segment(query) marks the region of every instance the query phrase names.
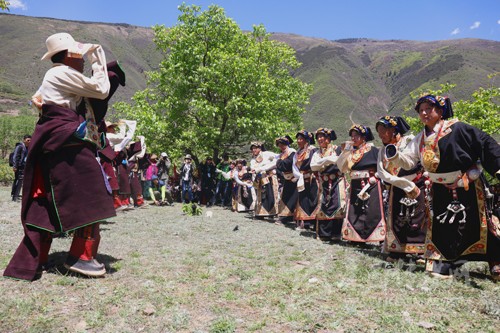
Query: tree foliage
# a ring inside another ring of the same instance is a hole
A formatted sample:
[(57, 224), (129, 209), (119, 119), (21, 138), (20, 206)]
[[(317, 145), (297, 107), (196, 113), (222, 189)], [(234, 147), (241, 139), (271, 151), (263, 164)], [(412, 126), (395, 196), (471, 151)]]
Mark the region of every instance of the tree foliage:
[(164, 56), (158, 70), (148, 73), (148, 85), (146, 89), (134, 94), (134, 105), (114, 104), (117, 110), (128, 117), (138, 120), (138, 131), (145, 136), (151, 147), (168, 148), (173, 156), (188, 152), (195, 155), (208, 154), (216, 157), (223, 151), (235, 153), (252, 140), (273, 141), (276, 136), (294, 131), (302, 127), (301, 114), (305, 112), (304, 106), (308, 103), (311, 90), (310, 86), (293, 77), (293, 73), (300, 65), (295, 56), (295, 51), (286, 44), (271, 40), (263, 25), (254, 26), (252, 32), (243, 32), (232, 18), (226, 17), (224, 9), (213, 5), (203, 12), (198, 6), (182, 4), (179, 8), (178, 24), (171, 28), (154, 26), (155, 43)]
[(0, 9), (9, 11), (9, 7), (7, 7), (11, 4), (8, 1), (4, 0), (0, 0)]
[(9, 153), (14, 149), (16, 143), (22, 141), (23, 136), (27, 134), (32, 134), (34, 130), (38, 118), (34, 116), (22, 115), (20, 116), (0, 116), (0, 157), (4, 159), (8, 158)]
[(22, 141), (23, 136), (27, 134), (32, 134), (34, 130), (36, 122), (38, 118), (34, 116), (22, 115), (20, 116), (0, 116), (0, 161), (0, 184), (6, 185), (12, 182), (14, 178), (14, 174), (11, 167), (8, 164), (8, 156), (14, 149), (16, 143)]

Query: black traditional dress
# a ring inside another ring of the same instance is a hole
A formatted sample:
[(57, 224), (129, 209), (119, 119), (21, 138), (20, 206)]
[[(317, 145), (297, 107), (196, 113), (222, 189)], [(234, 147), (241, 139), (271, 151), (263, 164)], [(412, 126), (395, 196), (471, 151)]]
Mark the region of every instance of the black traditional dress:
[(247, 172), (246, 166), (240, 170), (236, 167), (231, 171), (234, 183), (233, 184), (233, 211), (242, 212), (253, 211), (255, 207), (256, 196), (254, 186), (253, 188), (252, 174)]
[(345, 150), (343, 151), (337, 162), (339, 169), (345, 173), (349, 173), (350, 183), (350, 191), (347, 204), (347, 211), (342, 230), (343, 239), (356, 242), (382, 242), (385, 237), (385, 222), (382, 193), (380, 180), (375, 177), (379, 149), (369, 144), (365, 143), (359, 147), (354, 147), (353, 151)]
[(294, 181), (293, 170), (293, 159), (296, 151), (292, 148), (288, 147), (285, 152), (281, 153), (276, 163), (276, 168), (280, 177), (282, 182), (282, 186), (279, 204), (278, 212), (278, 216), (282, 218), (293, 217), (298, 198), (297, 185), (296, 181)]
[(261, 151), (259, 155), (252, 159), (250, 164), (251, 170), (255, 172), (254, 185), (257, 198), (255, 204), (254, 217), (269, 217), (276, 216), (278, 212), (278, 180), (276, 174), (276, 162), (275, 153), (268, 151)]
[(500, 224), (498, 220), (498, 211), (493, 211), (493, 196), (489, 194), (488, 185), (482, 173), (483, 166), (490, 174), (498, 176), (500, 168), (500, 146), (493, 138), (473, 126), (452, 119), (442, 120), (436, 125), (432, 134), (428, 135), (423, 131), (416, 136), (404, 151), (391, 158), (394, 163), (410, 170), (420, 161), (432, 182), (432, 204), (433, 216), (427, 233), (425, 255), (430, 260), (427, 269), (431, 270), (435, 260), (453, 261), (460, 259), (500, 262)]
[[(415, 167), (410, 170), (405, 170), (395, 165), (383, 157), (383, 150), (380, 149), (378, 163), (378, 174), (387, 186), (388, 191), (386, 225), (387, 231), (384, 250), (391, 253), (423, 254), (427, 227), (430, 221), (430, 214), (429, 203), (426, 199), (426, 191), (425, 179), (423, 176), (423, 169), (419, 162)], [(407, 145), (413, 138), (413, 136), (405, 136), (400, 138), (396, 145), (399, 151), (403, 151)], [(418, 197), (414, 199), (410, 199), (407, 195), (413, 188), (415, 185), (420, 189), (420, 193)]]
[(318, 180), (312, 171), (310, 165), (312, 157), (317, 149), (313, 145), (308, 145), (304, 148), (298, 150), (294, 156), (294, 174), (296, 178), (298, 178), (297, 184), (298, 192), (298, 197), (297, 206), (295, 212), (295, 220), (300, 221), (311, 221), (316, 219), (316, 214), (319, 209), (318, 201), (319, 195), (319, 191)]
[(319, 148), (314, 154), (311, 163), (311, 169), (316, 172), (316, 176), (319, 181), (320, 202), (319, 209), (316, 215), (317, 223), (316, 230), (317, 236), (321, 239), (330, 239), (334, 237), (340, 237), (343, 220), (345, 216), (346, 206), (345, 200), (346, 196), (345, 178), (338, 168), (336, 164), (337, 159), (341, 152), (340, 148), (330, 143), (326, 148)]

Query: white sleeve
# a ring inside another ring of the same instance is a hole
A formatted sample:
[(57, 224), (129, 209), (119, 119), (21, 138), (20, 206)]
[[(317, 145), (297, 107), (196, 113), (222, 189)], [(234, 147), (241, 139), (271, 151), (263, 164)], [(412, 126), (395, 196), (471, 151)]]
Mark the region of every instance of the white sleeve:
[(412, 191), (414, 189), (415, 185), (413, 182), (404, 178), (401, 178), (391, 174), (384, 168), (383, 163), (384, 149), (380, 149), (379, 152), (377, 162), (377, 173), (379, 178), (385, 182), (397, 187), (401, 189), (407, 193)]
[(252, 185), (244, 182), (239, 178), (238, 172), (233, 172), (233, 178), (238, 185), (242, 186), (246, 186), (250, 188), (253, 187)]
[(342, 173), (346, 173), (350, 171), (348, 167), (348, 158), (350, 158), (350, 155), (351, 151), (349, 150), (345, 150), (345, 148), (337, 159), (337, 162), (336, 162), (339, 169)]
[(274, 153), (265, 151), (263, 154), (264, 160), (260, 168), (260, 171), (268, 171), (276, 168), (276, 164), (277, 160), (275, 157), (277, 156)]
[(310, 166), (312, 171), (317, 172), (315, 171), (320, 171), (322, 168), (323, 160), (324, 159), (320, 157), (319, 149), (318, 151), (314, 153), (311, 159)]
[(297, 154), (295, 154), (293, 158), (292, 169), (293, 174), (295, 179), (299, 179), (302, 175), (296, 164), (297, 162)]
[(335, 154), (321, 158), (319, 153), (319, 149), (317, 152), (315, 152), (311, 160), (311, 164), (310, 164), (312, 171), (318, 171), (330, 165), (338, 163), (337, 162), (339, 157)]
[(250, 162), (250, 170), (255, 170), (256, 166), (257, 163), (255, 158), (252, 158)]
[[(419, 143), (420, 143), (423, 133), (421, 132), (410, 142), (402, 152), (397, 151), (395, 155), (388, 159), (392, 162), (406, 170), (410, 170), (416, 166), (420, 159)], [(382, 149), (385, 157), (385, 149)]]
[(90, 78), (75, 70), (66, 71), (60, 76), (48, 78), (56, 86), (57, 86), (62, 90), (79, 96), (100, 99), (104, 99), (108, 96), (110, 88), (110, 84), (107, 72), (106, 63), (106, 59), (103, 48), (99, 46), (93, 51), (94, 59), (92, 66), (93, 75)]

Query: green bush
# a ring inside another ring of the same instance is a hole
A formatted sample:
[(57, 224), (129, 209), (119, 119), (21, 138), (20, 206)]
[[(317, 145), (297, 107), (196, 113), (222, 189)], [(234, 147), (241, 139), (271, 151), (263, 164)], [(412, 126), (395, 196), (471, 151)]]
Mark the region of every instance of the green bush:
[(0, 184), (5, 185), (11, 185), (14, 179), (14, 173), (12, 169), (13, 168), (8, 165), (8, 160), (1, 160), (0, 165)]

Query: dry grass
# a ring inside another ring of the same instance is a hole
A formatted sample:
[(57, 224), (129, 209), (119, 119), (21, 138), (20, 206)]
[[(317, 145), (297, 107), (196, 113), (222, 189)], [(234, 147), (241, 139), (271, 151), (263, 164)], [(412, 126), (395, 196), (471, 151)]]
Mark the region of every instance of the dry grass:
[[(50, 258), (56, 263), (58, 270), (44, 274), (41, 280), (30, 283), (0, 278), (0, 332), (372, 332), (422, 332), (426, 331), (449, 332), (496, 332), (500, 324), (500, 284), (495, 284), (484, 275), (485, 263), (469, 263), (470, 276), (461, 280), (441, 281), (428, 278), (419, 267), (409, 266), (393, 269), (376, 268), (382, 261), (378, 248), (359, 248), (343, 244), (324, 244), (294, 230), (213, 207), (213, 218), (182, 216), (180, 204), (173, 207), (152, 207), (122, 214), (103, 225), (99, 260), (105, 262), (108, 272), (104, 279), (89, 279), (66, 274), (62, 266), (71, 240), (67, 238), (54, 240)], [(0, 252), (0, 265), (4, 268), (22, 237), (22, 229), (18, 218), (20, 206), (8, 200), (10, 189), (3, 187), (0, 191), (1, 207), (0, 232), (4, 235)], [(237, 224), (240, 230), (232, 231)]]

